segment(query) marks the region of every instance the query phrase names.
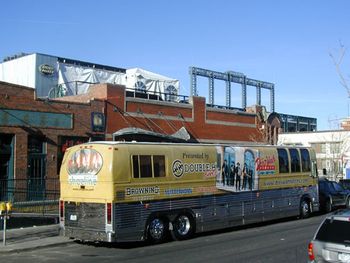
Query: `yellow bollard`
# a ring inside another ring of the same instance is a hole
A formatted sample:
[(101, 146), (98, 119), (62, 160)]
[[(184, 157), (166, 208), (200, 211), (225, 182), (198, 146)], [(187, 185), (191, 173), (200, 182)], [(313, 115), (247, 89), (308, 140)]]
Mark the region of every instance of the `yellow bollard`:
[(4, 220), (3, 223), (3, 246), (6, 246), (6, 222), (12, 210), (12, 203), (10, 202), (5, 202), (7, 203), (1, 202), (0, 205), (0, 218)]
[(12, 203), (11, 202), (7, 202), (6, 204), (6, 208), (7, 214), (11, 214), (10, 213), (12, 210)]
[(0, 205), (0, 215), (1, 215), (5, 214), (6, 210), (6, 204), (3, 202), (1, 202)]

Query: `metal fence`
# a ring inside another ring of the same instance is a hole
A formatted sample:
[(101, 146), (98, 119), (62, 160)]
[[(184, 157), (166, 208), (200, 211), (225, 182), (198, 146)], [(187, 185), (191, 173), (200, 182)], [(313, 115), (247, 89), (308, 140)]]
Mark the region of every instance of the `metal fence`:
[(59, 179), (50, 179), (37, 178), (33, 179), (0, 179), (0, 202), (13, 202), (13, 213), (32, 213), (45, 215), (49, 215), (58, 214), (59, 190)]

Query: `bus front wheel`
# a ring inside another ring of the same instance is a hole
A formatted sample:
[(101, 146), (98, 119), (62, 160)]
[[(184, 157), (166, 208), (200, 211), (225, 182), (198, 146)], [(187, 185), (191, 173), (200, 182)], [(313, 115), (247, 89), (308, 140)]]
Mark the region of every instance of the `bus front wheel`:
[(148, 225), (148, 240), (152, 242), (153, 243), (160, 243), (164, 241), (166, 239), (168, 231), (168, 224), (166, 220), (162, 218), (158, 217), (154, 217), (156, 218), (151, 219)]
[(194, 233), (195, 225), (193, 217), (187, 214), (179, 214), (172, 223), (173, 227), (171, 233), (174, 240), (182, 240), (189, 239)]

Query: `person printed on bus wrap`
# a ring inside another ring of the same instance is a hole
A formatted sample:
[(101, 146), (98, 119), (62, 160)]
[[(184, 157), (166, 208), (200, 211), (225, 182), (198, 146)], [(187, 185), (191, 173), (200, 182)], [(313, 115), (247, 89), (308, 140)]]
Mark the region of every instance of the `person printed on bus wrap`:
[(252, 179), (253, 175), (253, 170), (252, 169), (248, 169), (248, 181), (249, 189), (252, 190), (252, 189), (253, 177)]
[(225, 181), (226, 183), (228, 179), (229, 169), (227, 162), (227, 161), (225, 158), (222, 168), (222, 184), (225, 185)]
[(242, 175), (243, 179), (242, 177), (243, 182), (242, 186), (242, 190), (246, 190), (247, 186), (248, 175), (247, 166), (245, 163), (243, 166), (242, 173)]
[(240, 164), (241, 163), (237, 162), (236, 171), (236, 191), (239, 191), (241, 187), (241, 183), (242, 169), (240, 168)]
[(230, 186), (234, 187), (235, 179), (236, 169), (234, 161), (231, 165), (230, 172)]

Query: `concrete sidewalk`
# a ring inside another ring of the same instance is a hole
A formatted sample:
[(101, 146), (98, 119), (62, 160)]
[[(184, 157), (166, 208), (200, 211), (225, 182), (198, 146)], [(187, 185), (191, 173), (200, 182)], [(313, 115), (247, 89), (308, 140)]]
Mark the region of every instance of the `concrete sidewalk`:
[(6, 246), (3, 245), (3, 231), (0, 231), (0, 253), (11, 253), (29, 250), (39, 248), (59, 245), (69, 243), (73, 241), (65, 237), (59, 236), (59, 227), (58, 223), (53, 225), (37, 226), (22, 228), (12, 229), (6, 230)]

